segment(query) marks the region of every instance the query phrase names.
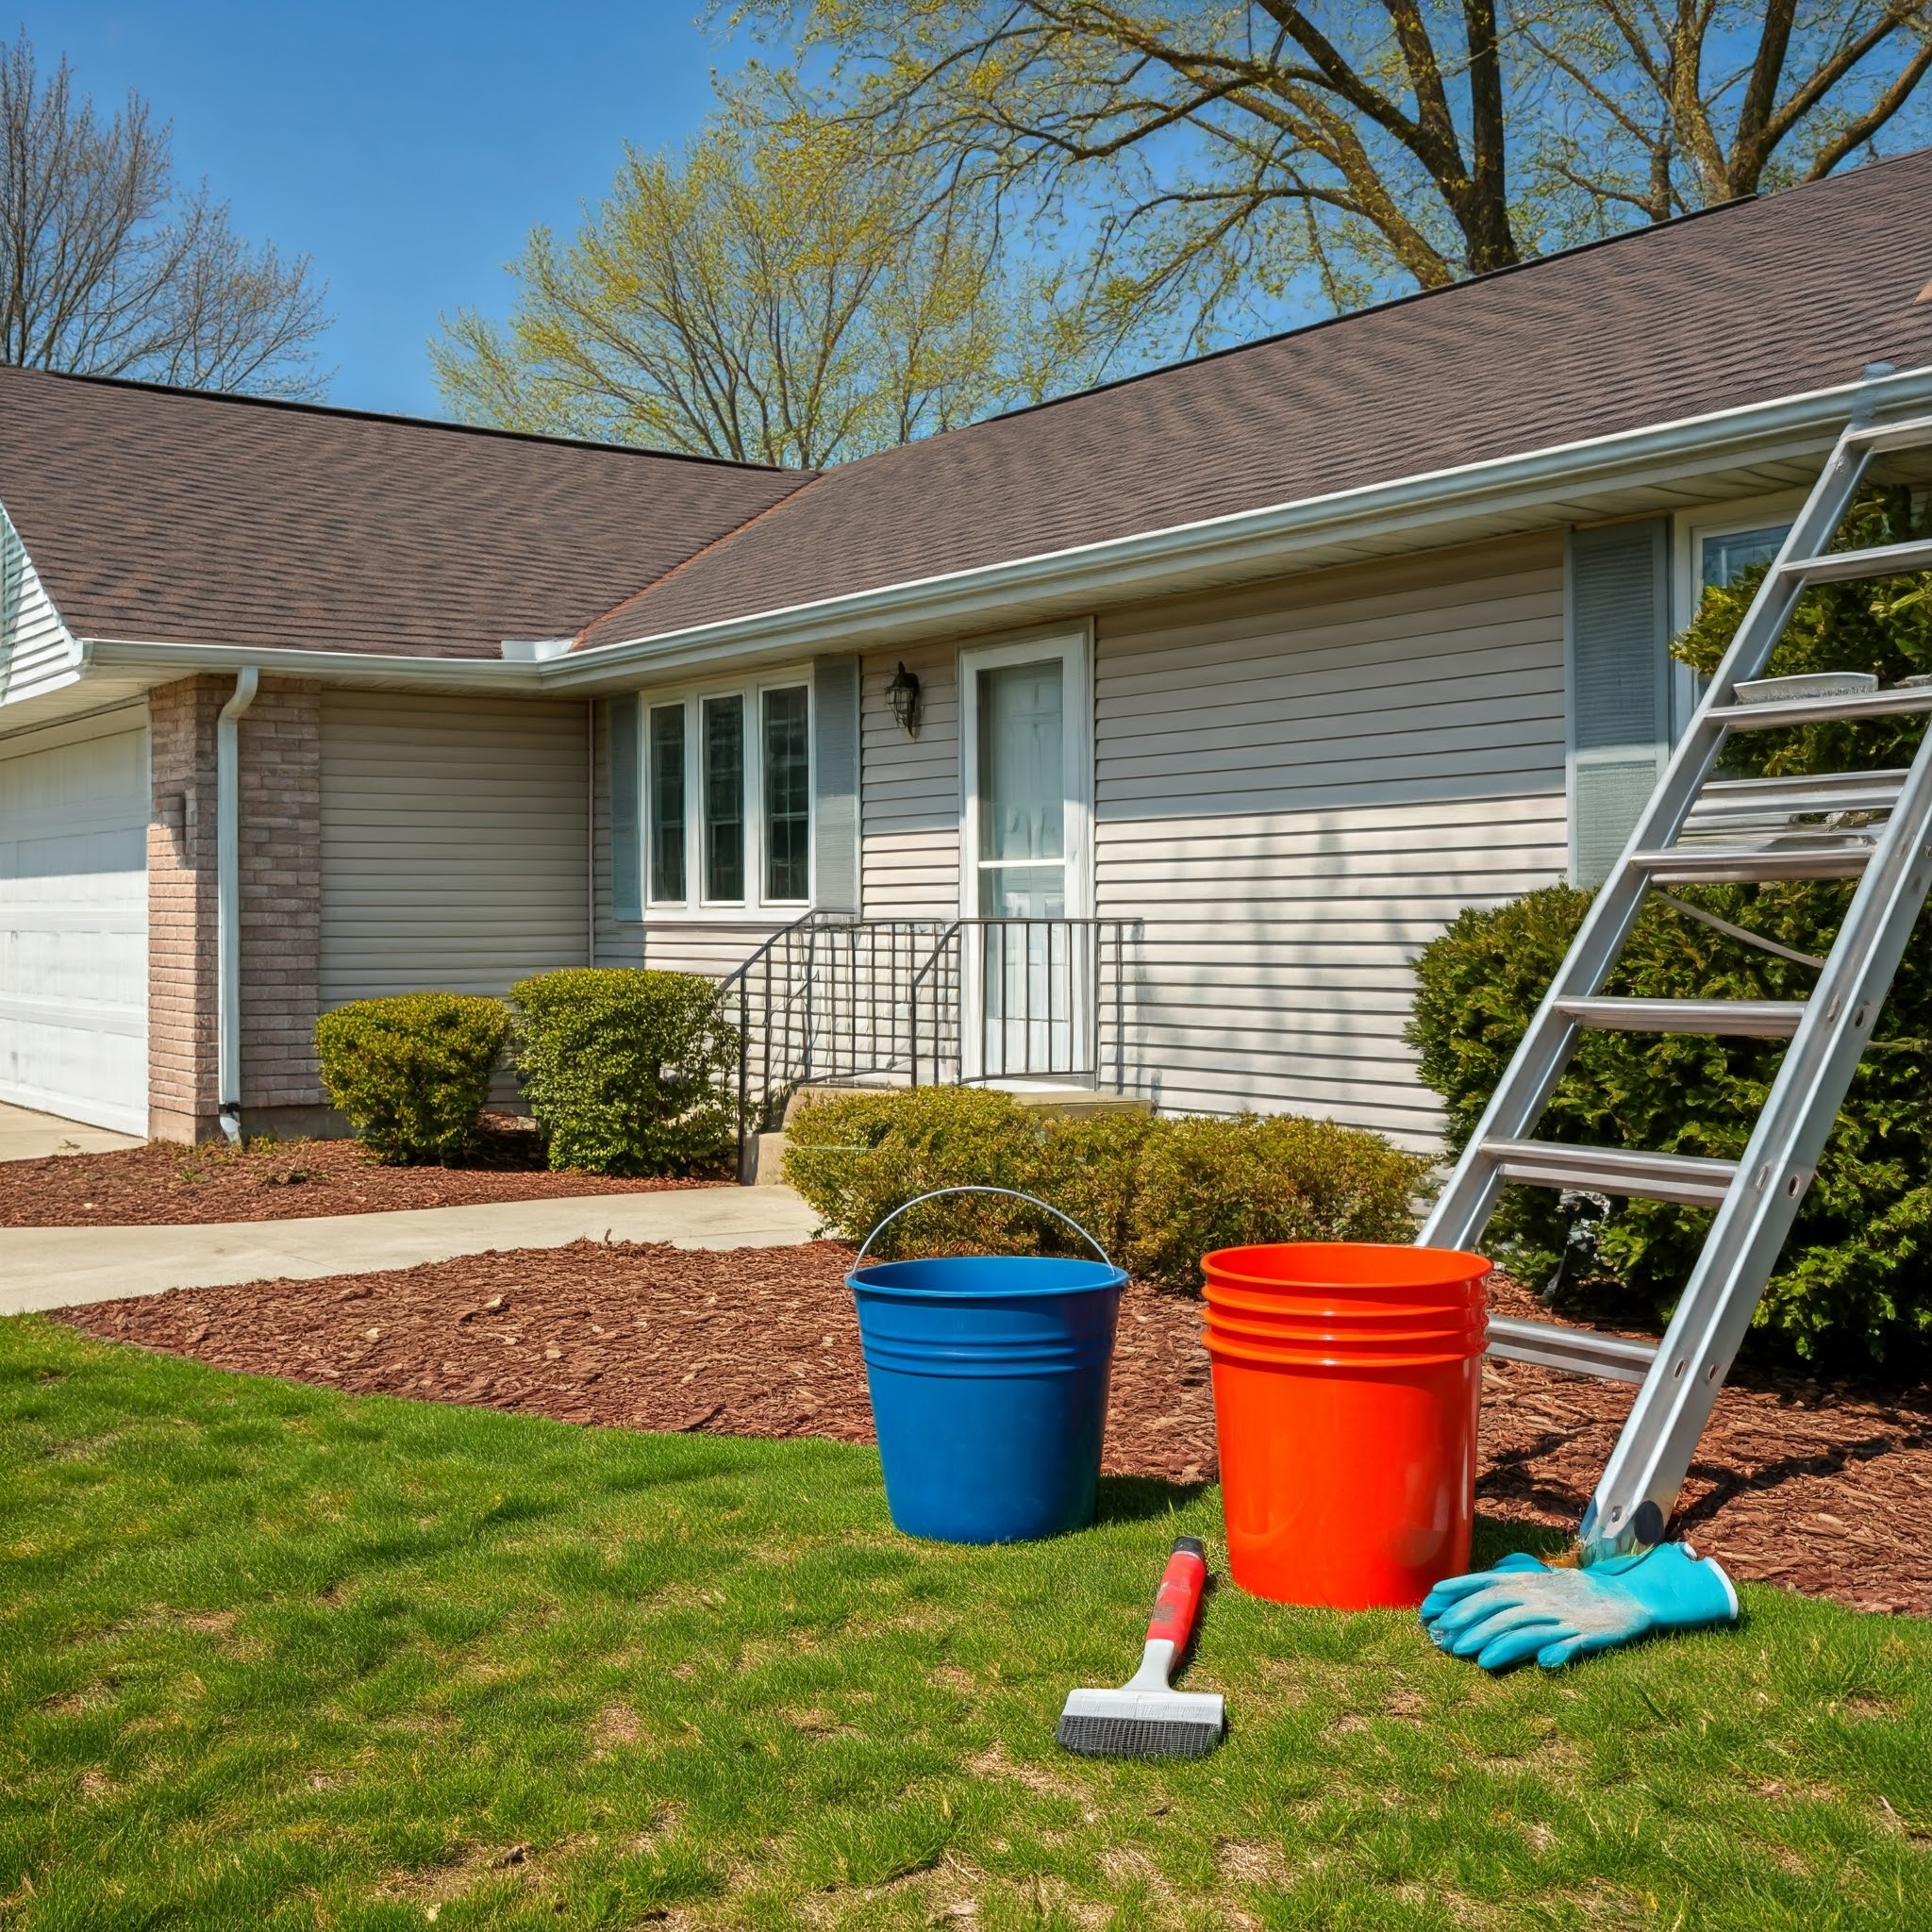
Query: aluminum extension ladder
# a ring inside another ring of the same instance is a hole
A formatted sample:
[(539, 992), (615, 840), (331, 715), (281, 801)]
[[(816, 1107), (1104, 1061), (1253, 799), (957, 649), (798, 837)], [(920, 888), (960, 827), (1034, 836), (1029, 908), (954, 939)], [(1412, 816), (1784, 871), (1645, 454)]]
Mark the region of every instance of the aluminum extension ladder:
[[(1909, 686), (1823, 699), (1738, 703), (1735, 685), (1761, 675), (1807, 585), (1932, 569), (1932, 541), (1825, 555), (1874, 455), (1932, 444), (1932, 417), (1874, 425), (1870, 401), (1860, 404), (1774, 561), (1617, 864), (1604, 886), (1419, 1238), (1425, 1245), (1477, 1246), (1505, 1181), (1714, 1207), (1718, 1209), (1672, 1323), (1657, 1346), (1539, 1323), (1491, 1319), (1490, 1354), (1642, 1384), (1578, 1530), (1586, 1559), (1661, 1541), (1694, 1450), (1802, 1200), (1932, 881), (1932, 729), (1907, 770), (1781, 779), (1712, 780), (1727, 733), (1932, 710), (1932, 686)], [(1791, 1041), (1740, 1162), (1539, 1141), (1529, 1138), (1583, 1028), (1785, 1037)], [(1840, 877), (1861, 881), (1808, 1000), (1797, 1002), (1600, 998), (1652, 886)], [(1883, 826), (1792, 828), (1793, 818), (1884, 812)]]

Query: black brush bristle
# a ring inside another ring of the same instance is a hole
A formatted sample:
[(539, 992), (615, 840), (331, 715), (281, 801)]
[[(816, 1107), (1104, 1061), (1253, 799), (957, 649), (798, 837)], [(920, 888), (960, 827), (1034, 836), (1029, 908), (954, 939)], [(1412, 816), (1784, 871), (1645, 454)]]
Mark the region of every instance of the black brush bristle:
[(1221, 1728), (1213, 1724), (1168, 1721), (1147, 1721), (1063, 1714), (1057, 1734), (1059, 1745), (1077, 1754), (1096, 1757), (1198, 1758), (1209, 1755), (1221, 1740)]

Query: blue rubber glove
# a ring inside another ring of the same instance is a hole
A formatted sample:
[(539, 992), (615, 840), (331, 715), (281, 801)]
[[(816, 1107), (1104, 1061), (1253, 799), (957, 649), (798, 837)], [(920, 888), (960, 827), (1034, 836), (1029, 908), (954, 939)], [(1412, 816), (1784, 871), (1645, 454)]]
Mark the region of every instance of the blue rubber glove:
[(1736, 1591), (1723, 1569), (1681, 1543), (1665, 1543), (1631, 1556), (1604, 1558), (1584, 1569), (1550, 1568), (1528, 1555), (1507, 1556), (1493, 1569), (1440, 1582), (1421, 1606), (1421, 1620), (1438, 1646), (1492, 1672), (1509, 1668), (1533, 1655), (1544, 1669), (1557, 1669), (1582, 1656), (1626, 1644), (1653, 1632), (1693, 1629), (1736, 1620), (1740, 1612)]

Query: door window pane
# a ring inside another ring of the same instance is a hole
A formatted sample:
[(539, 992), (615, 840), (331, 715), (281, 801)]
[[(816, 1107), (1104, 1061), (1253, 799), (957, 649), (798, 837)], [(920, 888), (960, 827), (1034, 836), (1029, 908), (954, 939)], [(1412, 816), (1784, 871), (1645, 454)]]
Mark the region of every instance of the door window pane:
[(988, 669), (978, 672), (978, 746), (980, 913), (990, 917), (1062, 917), (1065, 912), (1064, 824), (1065, 767), (1062, 664), (1056, 658), (1038, 663)]
[(656, 902), (682, 902), (686, 896), (686, 797), (685, 706), (681, 704), (654, 708), (650, 713), (649, 753), (650, 873), (652, 900)]
[(741, 695), (705, 699), (702, 708), (704, 842), (704, 896), (713, 902), (742, 902), (745, 889), (743, 799), (744, 758), (744, 701)]
[(804, 686), (764, 692), (762, 702), (765, 897), (769, 901), (806, 901), (809, 895), (809, 774), (808, 693)]

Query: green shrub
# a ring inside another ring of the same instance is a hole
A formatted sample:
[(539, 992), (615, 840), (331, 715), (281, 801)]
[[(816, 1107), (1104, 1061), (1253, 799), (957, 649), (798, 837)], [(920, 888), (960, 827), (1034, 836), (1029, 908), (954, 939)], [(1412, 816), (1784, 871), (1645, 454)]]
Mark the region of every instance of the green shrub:
[[(1217, 1246), (1304, 1239), (1408, 1240), (1415, 1230), (1407, 1204), (1429, 1165), (1368, 1132), (1289, 1117), (1158, 1120), (1129, 1113), (1053, 1119), (992, 1091), (934, 1088), (823, 1099), (800, 1108), (790, 1130), (786, 1174), (831, 1230), (857, 1241), (899, 1204), (941, 1187), (972, 1184), (1010, 1187), (1034, 1195), (1073, 1217), (1133, 1274), (1178, 1289), (1198, 1287), (1200, 1255)], [(995, 1197), (960, 1196), (921, 1206), (892, 1224), (874, 1251), (888, 1256), (979, 1246), (1011, 1252), (1082, 1253), (1085, 1244), (1049, 1215)]]
[[(1932, 1339), (1932, 959), (1924, 921), (1900, 968), (1756, 1322), (1804, 1357), (1852, 1348), (1875, 1354)], [(1466, 1141), (1587, 910), (1591, 894), (1555, 887), (1492, 910), (1468, 910), (1422, 954), (1411, 1032), (1424, 1080), (1444, 1098), (1453, 1145)], [(1535, 1133), (1542, 1139), (1730, 1158), (1740, 1156), (1784, 1051), (1781, 1041), (1585, 1032)], [(1593, 1300), (1661, 1319), (1674, 1307), (1710, 1220), (1710, 1212), (1643, 1201), (1563, 1201), (1550, 1191), (1506, 1188), (1485, 1246), (1552, 1296), (1587, 1289)], [(1769, 668), (1774, 675), (1829, 669), (1875, 671), (1886, 684), (1932, 667), (1932, 602), (1923, 577), (1821, 587), (1806, 595)], [(1809, 996), (1816, 972), (1722, 937), (1652, 898), (1607, 994), (1793, 1000)], [(1735, 735), (1728, 742), (1725, 775), (1758, 776), (1906, 765), (1916, 751), (1925, 720), (1906, 715), (1863, 727), (1856, 739), (1843, 724)], [(1679, 888), (1674, 895), (1802, 953), (1827, 953), (1854, 891), (1848, 882)], [(1707, 595), (1676, 653), (1707, 674), (1716, 668), (1762, 573)], [(1869, 499), (1848, 522), (1840, 545), (1878, 544), (1915, 536), (1908, 501), (1895, 494)]]
[(673, 1175), (706, 1170), (722, 1159), (736, 1132), (737, 1031), (723, 1017), (715, 983), (700, 975), (637, 969), (575, 969), (525, 979), (510, 990), (517, 1008), (516, 1054), (522, 1089), (544, 1136), (551, 1167), (638, 1175)]
[(509, 1033), (510, 1016), (501, 1001), (478, 996), (425, 992), (352, 1002), (319, 1019), (315, 1035), (323, 1085), (332, 1105), (350, 1119), (359, 1138), (380, 1160), (391, 1163), (453, 1162), (473, 1135)]
[(1159, 1121), (1141, 1150), (1125, 1265), (1138, 1276), (1174, 1286), (1199, 1285), (1198, 1257), (1213, 1249), (1255, 1243), (1309, 1241), (1407, 1241), (1415, 1237), (1415, 1222), (1409, 1207), (1433, 1162), (1406, 1153), (1373, 1132), (1295, 1116), (1244, 1114), (1232, 1118), (1183, 1118)]
[[(1041, 1122), (1002, 1092), (933, 1087), (896, 1091), (858, 1092), (808, 1102), (797, 1109), (787, 1131), (786, 1177), (817, 1211), (825, 1226), (855, 1241), (860, 1241), (894, 1208), (939, 1188), (969, 1184), (999, 1186), (1032, 1192), (1041, 1159)], [(922, 1206), (898, 1219), (873, 1249), (883, 1257), (969, 1245), (1039, 1252), (1046, 1218), (993, 1198), (964, 1196)]]

